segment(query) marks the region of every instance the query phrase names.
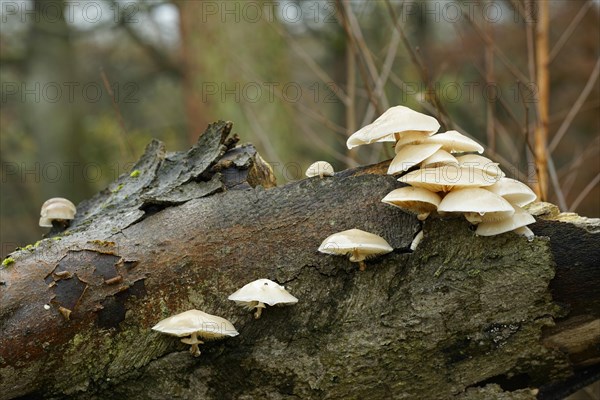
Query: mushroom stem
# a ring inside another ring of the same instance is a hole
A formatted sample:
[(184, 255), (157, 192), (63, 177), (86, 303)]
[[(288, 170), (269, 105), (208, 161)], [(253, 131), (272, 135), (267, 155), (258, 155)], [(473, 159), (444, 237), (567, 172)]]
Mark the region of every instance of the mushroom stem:
[(364, 261), (365, 260), (361, 260), (360, 262), (359, 260), (359, 270), (361, 271), (365, 271), (366, 269), (366, 265)]
[(364, 262), (365, 257), (360, 254), (359, 253), (356, 249), (352, 251), (350, 258), (349, 258), (351, 262), (355, 262), (359, 263), (359, 270), (361, 271), (365, 271), (366, 269), (366, 265)]
[(423, 212), (425, 213), (421, 213), (417, 215), (418, 220), (423, 221), (427, 219), (427, 217), (431, 214), (428, 212)]
[(258, 302), (258, 304), (256, 306), (256, 310), (254, 314), (255, 319), (259, 319), (261, 316), (263, 308), (265, 308), (265, 307), (264, 303), (260, 302)]
[(202, 344), (205, 342), (198, 340), (197, 334), (198, 336), (198, 332), (194, 332), (191, 334), (191, 338), (185, 338), (181, 339), (182, 342), (186, 344), (191, 344), (190, 352), (194, 357), (198, 357), (201, 353), (199, 349), (198, 344)]

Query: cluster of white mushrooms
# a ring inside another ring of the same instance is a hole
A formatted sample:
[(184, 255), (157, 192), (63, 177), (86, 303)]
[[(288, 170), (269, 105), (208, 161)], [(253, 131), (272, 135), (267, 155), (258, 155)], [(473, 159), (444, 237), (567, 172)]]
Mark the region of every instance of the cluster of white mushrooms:
[[(205, 343), (201, 340), (216, 340), (228, 337), (233, 337), (239, 334), (231, 322), (221, 317), (209, 314), (199, 310), (192, 309), (162, 320), (155, 325), (152, 329), (162, 333), (182, 337), (181, 342), (191, 345), (190, 353), (196, 357), (201, 354), (198, 345)], [(254, 318), (259, 319), (266, 304), (273, 306), (291, 305), (297, 303), (298, 299), (292, 295), (282, 286), (268, 279), (260, 279), (247, 284), (227, 298), (251, 310), (255, 308)]]
[[(422, 221), (435, 211), (441, 216), (463, 215), (471, 224), (477, 225), (476, 234), (482, 236), (490, 236), (512, 231), (531, 240), (535, 234), (526, 226), (536, 221), (523, 207), (536, 199), (536, 195), (527, 185), (514, 179), (507, 178), (497, 163), (476, 153), (483, 153), (483, 147), (473, 140), (454, 130), (438, 134), (440, 124), (436, 119), (403, 106), (396, 106), (389, 109), (372, 123), (362, 128), (349, 137), (346, 146), (350, 149), (358, 146), (379, 142), (395, 142), (395, 156), (386, 172), (391, 175), (404, 174), (397, 180), (409, 185), (392, 191), (381, 200), (386, 203), (416, 214), (418, 219)], [(384, 239), (376, 235), (356, 229), (352, 229), (329, 236), (319, 247), (319, 251), (330, 254), (349, 254), (351, 261), (358, 262), (364, 271), (364, 258), (393, 251)], [(314, 172), (325, 170), (324, 164), (328, 165), (333, 176), (333, 169), (326, 162), (317, 162), (310, 166), (306, 176), (327, 175)], [(410, 247), (414, 251), (424, 234), (421, 230), (415, 237)]]
[(477, 225), (476, 235), (491, 236), (511, 231), (533, 239), (533, 232), (526, 226), (536, 221), (523, 207), (536, 199), (534, 192), (526, 185), (514, 179), (506, 178), (498, 164), (487, 158), (475, 153), (483, 153), (483, 147), (471, 139), (455, 131), (436, 133), (441, 126), (436, 119), (402, 106), (397, 106), (389, 109), (375, 121), (359, 130), (348, 139), (347, 146), (351, 148), (365, 144), (390, 141), (395, 142), (395, 156), (387, 170), (390, 175), (401, 174), (416, 166), (420, 168), (402, 175), (398, 181), (411, 185), (391, 191), (382, 201), (416, 214), (420, 220), (426, 219), (429, 214), (436, 211), (440, 216), (462, 215), (472, 224)]

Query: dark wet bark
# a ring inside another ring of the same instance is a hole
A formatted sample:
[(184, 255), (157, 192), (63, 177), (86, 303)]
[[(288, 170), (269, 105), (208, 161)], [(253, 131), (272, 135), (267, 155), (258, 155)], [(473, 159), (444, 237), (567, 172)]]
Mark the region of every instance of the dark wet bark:
[[(190, 151), (168, 154), (160, 142), (152, 142), (133, 171), (87, 202), (78, 205), (78, 218), (67, 231), (11, 255), (15, 262), (0, 270), (1, 309), (0, 399), (22, 396), (143, 399), (186, 398), (218, 399), (289, 398), (461, 398), (535, 398), (532, 389), (591, 373), (598, 364), (598, 299), (599, 231), (598, 222), (541, 215), (533, 229), (539, 236), (530, 242), (511, 233), (493, 237), (476, 237), (464, 220), (431, 218), (424, 223), (424, 239), (413, 254), (407, 248), (422, 225), (415, 217), (380, 202), (382, 197), (400, 184), (385, 174), (385, 164), (343, 171), (328, 179), (312, 178), (276, 187), (270, 170), (251, 145), (234, 148), (236, 140), (227, 139), (232, 125), (220, 122), (211, 126)], [(195, 359), (178, 339), (149, 330), (160, 319), (194, 307), (230, 319), (241, 334), (237, 337), (202, 345), (202, 355)], [(326, 235), (355, 227), (382, 235), (396, 251), (368, 261), (365, 273), (346, 259), (316, 252)], [(226, 297), (247, 282), (267, 277), (286, 286), (301, 301), (295, 306), (265, 309), (259, 321)], [(557, 386), (540, 393), (558, 393)], [(566, 383), (566, 391), (579, 383)]]

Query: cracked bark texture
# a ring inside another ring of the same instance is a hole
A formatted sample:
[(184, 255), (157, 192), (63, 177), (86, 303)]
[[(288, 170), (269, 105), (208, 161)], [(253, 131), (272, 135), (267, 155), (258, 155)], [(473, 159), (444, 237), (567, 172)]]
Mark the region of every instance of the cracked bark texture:
[[(599, 363), (598, 305), (599, 222), (537, 209), (536, 237), (532, 242), (510, 233), (493, 237), (476, 237), (465, 220), (430, 218), (422, 225), (416, 217), (382, 203), (381, 198), (401, 184), (385, 173), (385, 164), (343, 171), (328, 179), (311, 178), (276, 187), (270, 170), (251, 145), (235, 146), (238, 138), (228, 139), (232, 123), (214, 123), (189, 152), (166, 153), (163, 144), (153, 140), (134, 169), (140, 173), (122, 176), (106, 190), (78, 206), (78, 216), (66, 232), (57, 232), (32, 248), (11, 254), (15, 262), (0, 270), (0, 399), (22, 398), (125, 399), (294, 399), (415, 398), (426, 399), (519, 399), (541, 398), (550, 398), (581, 383), (556, 384), (585, 373), (593, 378)], [(178, 339), (150, 330), (157, 321), (193, 307), (231, 320), (241, 335), (202, 345), (202, 355), (195, 359)], [(368, 262), (364, 273), (346, 259), (317, 253), (317, 247), (326, 236), (353, 227), (382, 235), (396, 251)], [(257, 278), (269, 278), (283, 285), (301, 301), (292, 307), (268, 307), (259, 320), (227, 298), (236, 289)], [(425, 236), (414, 254), (407, 249), (421, 226)]]

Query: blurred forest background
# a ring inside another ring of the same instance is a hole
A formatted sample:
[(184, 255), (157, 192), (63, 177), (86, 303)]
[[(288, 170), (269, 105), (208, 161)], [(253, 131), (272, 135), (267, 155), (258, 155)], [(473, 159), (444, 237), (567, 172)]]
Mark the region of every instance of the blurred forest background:
[[(254, 143), (264, 158), (273, 165), (280, 184), (302, 178), (304, 169), (315, 160), (329, 160), (337, 170), (390, 158), (394, 150), (382, 144), (349, 152), (344, 145), (348, 135), (377, 117), (390, 106), (402, 104), (437, 117), (446, 129), (456, 129), (487, 145), (487, 155), (499, 162), (508, 175), (526, 182), (563, 209), (592, 217), (600, 217), (600, 92), (598, 82), (600, 66), (600, 4), (597, 0), (361, 1), (204, 1), (184, 0), (162, 1), (4, 1), (0, 2), (1, 158), (2, 165), (1, 216), (2, 256), (41, 237), (44, 231), (37, 226), (41, 203), (51, 197), (66, 197), (77, 203), (93, 195), (131, 167), (152, 137), (164, 141), (170, 151), (184, 150), (196, 141), (208, 123), (220, 119), (231, 120), (242, 141)], [(540, 188), (539, 177), (548, 185)]]

